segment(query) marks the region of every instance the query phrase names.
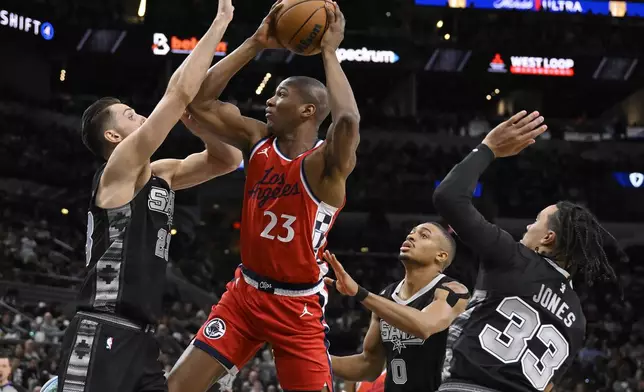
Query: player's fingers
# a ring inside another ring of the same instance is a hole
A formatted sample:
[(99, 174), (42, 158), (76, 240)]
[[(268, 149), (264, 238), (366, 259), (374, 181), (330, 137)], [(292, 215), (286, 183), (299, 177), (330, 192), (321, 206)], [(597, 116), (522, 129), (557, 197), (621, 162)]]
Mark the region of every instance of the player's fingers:
[(335, 8), (332, 2), (326, 1), (325, 4), (325, 9), (327, 13), (327, 17), (329, 22), (329, 24), (335, 23), (337, 19), (337, 13), (335, 12)]
[(324, 259), (330, 264), (332, 268), (335, 272), (338, 277), (343, 271), (342, 267), (334, 256), (330, 252), (326, 251), (325, 252)]
[(533, 112), (523, 118), (515, 124), (515, 127), (520, 130), (527, 125), (539, 118), (539, 112), (537, 111), (533, 111)]
[(537, 127), (531, 131), (527, 132), (524, 136), (524, 138), (528, 140), (535, 139), (542, 134), (548, 129), (547, 125), (542, 125), (538, 127)]
[(534, 139), (530, 139), (526, 141), (519, 146), (516, 151), (517, 153), (523, 150), (529, 146), (535, 143), (535, 141)]
[(523, 110), (510, 117), (506, 122), (506, 123), (511, 125), (516, 123), (522, 119), (527, 115), (527, 111)]
[(269, 19), (271, 19), (280, 11), (284, 4), (282, 4), (282, 0), (278, 0), (271, 8), (267, 17)]
[(331, 254), (331, 258), (333, 262), (336, 266), (337, 270), (343, 274), (345, 274), (346, 273), (342, 265), (336, 257), (335, 254)]
[(518, 134), (518, 140), (523, 141), (534, 137), (529, 136), (532, 135), (533, 131), (538, 130), (544, 121), (543, 117), (539, 117), (517, 130)]

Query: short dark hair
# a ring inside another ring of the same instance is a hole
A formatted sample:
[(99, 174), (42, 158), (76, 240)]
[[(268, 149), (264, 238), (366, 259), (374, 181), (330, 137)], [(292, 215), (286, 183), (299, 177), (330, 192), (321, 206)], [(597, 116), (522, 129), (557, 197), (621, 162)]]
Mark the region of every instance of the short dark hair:
[(111, 97), (105, 97), (98, 100), (88, 107), (83, 114), (81, 120), (81, 135), (83, 142), (92, 153), (96, 156), (105, 159), (105, 142), (103, 133), (112, 120), (112, 116), (108, 108), (115, 104), (122, 103), (119, 99)]
[(548, 228), (556, 234), (555, 246), (550, 256), (559, 262), (573, 275), (578, 273), (583, 274), (586, 285), (591, 286), (596, 280), (604, 280), (617, 281), (615, 272), (604, 250), (604, 241), (608, 240), (616, 247), (621, 260), (627, 260), (628, 258), (618, 245), (616, 239), (605, 229), (601, 226), (597, 219), (589, 210), (582, 206), (568, 201), (561, 201), (556, 203), (557, 211), (548, 218)]
[(316, 113), (315, 115), (318, 123), (322, 123), (329, 114), (330, 112), (330, 108), (328, 96), (328, 91), (325, 85), (316, 79), (305, 76), (295, 76), (286, 79), (286, 84), (294, 86), (298, 91), (306, 103), (310, 103), (316, 105)]
[(454, 259), (456, 252), (457, 246), (455, 240), (449, 232), (444, 226), (437, 222), (426, 222), (433, 225), (438, 228), (443, 236), (444, 236), (448, 243), (448, 248), (447, 250), (448, 254), (448, 258), (444, 266), (445, 269), (451, 264)]

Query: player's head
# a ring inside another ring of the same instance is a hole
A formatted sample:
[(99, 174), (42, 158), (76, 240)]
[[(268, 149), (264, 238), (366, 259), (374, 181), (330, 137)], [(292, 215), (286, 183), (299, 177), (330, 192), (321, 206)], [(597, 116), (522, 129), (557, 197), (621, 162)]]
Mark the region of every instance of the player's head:
[(586, 208), (568, 201), (561, 201), (556, 204), (548, 206), (539, 213), (534, 223), (527, 226), (527, 230), (520, 242), (527, 247), (553, 259), (572, 274), (582, 273), (586, 282), (591, 285), (593, 281), (602, 278), (613, 280), (617, 278), (604, 250), (604, 238), (609, 239), (616, 244), (615, 240), (600, 224), (595, 216)]
[(115, 98), (106, 97), (98, 100), (88, 107), (83, 114), (82, 118), (81, 133), (83, 142), (94, 155), (106, 159), (118, 144), (137, 129), (145, 122), (146, 118), (138, 114), (131, 108)]
[(328, 115), (330, 111), (329, 107), (328, 92), (326, 86), (319, 81), (313, 78), (303, 76), (289, 77), (280, 83), (277, 88), (274, 96), (267, 100), (266, 116), (268, 126), (272, 133), (279, 136), (289, 132), (304, 123), (308, 122), (317, 127), (321, 124)]
[(400, 249), (399, 259), (405, 263), (410, 263), (420, 265), (437, 265), (441, 271), (445, 270), (451, 263), (456, 253), (456, 243), (449, 233), (440, 224), (432, 222), (427, 222), (414, 227), (407, 236)]
[(11, 362), (9, 357), (7, 355), (1, 354), (0, 355), (0, 386), (4, 385), (8, 382), (12, 372)]

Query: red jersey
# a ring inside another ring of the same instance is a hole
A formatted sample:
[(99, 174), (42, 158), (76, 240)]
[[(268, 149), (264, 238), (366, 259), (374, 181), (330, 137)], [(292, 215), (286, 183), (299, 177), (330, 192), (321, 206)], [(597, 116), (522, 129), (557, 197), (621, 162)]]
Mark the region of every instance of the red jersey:
[(361, 382), (356, 385), (356, 392), (383, 392), (384, 390), (386, 375), (386, 371), (383, 372), (375, 381), (371, 382)]
[(324, 203), (315, 196), (308, 185), (303, 166), (304, 159), (323, 142), (318, 142), (314, 148), (292, 159), (288, 158), (279, 151), (275, 137), (270, 137), (259, 141), (252, 150), (246, 166), (246, 179), (242, 215), (241, 238), (241, 253), (242, 265), (260, 275), (280, 282), (309, 284), (318, 282), (328, 271), (328, 267), (321, 257), (326, 245), (326, 238), (341, 208), (337, 208)]

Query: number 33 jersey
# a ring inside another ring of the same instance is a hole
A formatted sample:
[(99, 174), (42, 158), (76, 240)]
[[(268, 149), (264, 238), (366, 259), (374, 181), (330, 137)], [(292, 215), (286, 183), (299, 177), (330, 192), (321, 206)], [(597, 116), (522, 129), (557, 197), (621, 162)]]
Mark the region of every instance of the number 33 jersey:
[(524, 391), (544, 391), (551, 382), (556, 383), (565, 372), (583, 345), (586, 322), (577, 294), (573, 290), (569, 274), (553, 262), (525, 248), (517, 262), (492, 267), (485, 264), (481, 265), (475, 291), (465, 312), (458, 317), (450, 328), (442, 382), (461, 381), (505, 392)]
[(313, 148), (292, 159), (280, 152), (276, 137), (270, 137), (261, 140), (254, 146), (247, 160), (245, 189), (242, 214), (241, 241), (240, 245), (242, 264), (247, 268), (260, 275), (281, 282), (296, 284), (310, 284), (318, 282), (328, 271), (328, 266), (320, 259), (326, 244), (326, 238), (340, 210), (321, 201), (313, 193), (307, 182), (304, 166), (304, 160), (324, 142), (318, 141)]

